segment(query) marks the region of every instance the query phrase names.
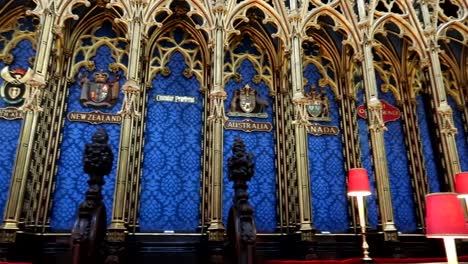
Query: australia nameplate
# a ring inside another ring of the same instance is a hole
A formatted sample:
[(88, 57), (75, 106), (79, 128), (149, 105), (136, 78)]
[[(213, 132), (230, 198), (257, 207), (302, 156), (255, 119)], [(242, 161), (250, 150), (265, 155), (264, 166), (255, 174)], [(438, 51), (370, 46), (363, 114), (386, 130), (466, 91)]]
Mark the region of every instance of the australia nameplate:
[(76, 122), (84, 122), (94, 124), (111, 123), (116, 124), (120, 124), (122, 120), (121, 116), (117, 114), (104, 113), (99, 111), (94, 111), (92, 112), (70, 112), (67, 116), (68, 120)]
[(256, 122), (249, 119), (246, 120), (236, 121), (234, 121), (230, 120), (226, 121), (224, 125), (225, 129), (234, 130), (240, 130), (246, 132), (270, 132), (272, 129), (272, 124), (267, 122)]

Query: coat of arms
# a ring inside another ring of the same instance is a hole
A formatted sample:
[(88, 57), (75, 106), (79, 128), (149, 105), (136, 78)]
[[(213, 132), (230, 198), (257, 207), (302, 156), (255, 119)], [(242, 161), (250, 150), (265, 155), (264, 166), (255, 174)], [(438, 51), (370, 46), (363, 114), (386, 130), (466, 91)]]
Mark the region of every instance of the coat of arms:
[(230, 108), (229, 116), (243, 116), (250, 117), (267, 118), (268, 116), (265, 111), (269, 104), (266, 100), (259, 98), (257, 91), (248, 85), (244, 87), (236, 90), (231, 101)]
[(319, 92), (315, 91), (315, 87), (311, 87), (311, 91), (306, 95), (309, 103), (307, 106), (307, 110), (309, 115), (309, 119), (315, 121), (330, 121), (329, 108), (329, 103), (327, 95), (325, 91)]
[(25, 83), (33, 76), (33, 72), (29, 67), (27, 70), (23, 69), (18, 69), (10, 70), (8, 66), (3, 68), (0, 74), (4, 81), (4, 82), (0, 88), (0, 95), (4, 100), (7, 103), (12, 106), (18, 106), (22, 104), (27, 96), (27, 92)]
[(81, 93), (80, 100), (83, 106), (87, 107), (106, 108), (111, 108), (115, 105), (118, 100), (119, 94), (119, 86), (118, 77), (108, 83), (109, 75), (101, 70), (101, 71), (94, 74), (94, 82), (89, 80), (88, 76), (79, 76), (82, 87)]

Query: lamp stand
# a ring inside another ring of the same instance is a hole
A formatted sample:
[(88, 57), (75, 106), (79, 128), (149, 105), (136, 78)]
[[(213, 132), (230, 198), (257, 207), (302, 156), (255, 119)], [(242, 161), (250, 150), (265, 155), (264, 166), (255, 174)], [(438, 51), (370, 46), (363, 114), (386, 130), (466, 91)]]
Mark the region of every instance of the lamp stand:
[(467, 213), (468, 211), (468, 197), (464, 196), (464, 200)]
[(457, 251), (456, 253), (455, 239), (452, 237), (447, 237), (443, 239), (447, 258), (447, 263), (450, 264), (458, 264)]
[(359, 219), (361, 228), (362, 243), (363, 255), (362, 261), (365, 263), (369, 263), (373, 260), (369, 256), (369, 246), (367, 242), (366, 235), (366, 224), (364, 210), (364, 197), (360, 195), (356, 196), (357, 200), (358, 206)]

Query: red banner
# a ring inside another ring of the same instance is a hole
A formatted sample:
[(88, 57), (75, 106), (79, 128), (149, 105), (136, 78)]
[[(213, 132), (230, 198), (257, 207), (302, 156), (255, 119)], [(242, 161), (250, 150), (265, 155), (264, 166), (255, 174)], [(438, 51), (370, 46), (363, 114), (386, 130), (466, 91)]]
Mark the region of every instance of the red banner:
[[(397, 120), (399, 119), (401, 115), (400, 110), (396, 107), (390, 104), (386, 101), (382, 99), (380, 99), (380, 101), (382, 105), (382, 114), (384, 123)], [(357, 107), (357, 115), (362, 118), (367, 119), (367, 110), (364, 105), (361, 105)]]

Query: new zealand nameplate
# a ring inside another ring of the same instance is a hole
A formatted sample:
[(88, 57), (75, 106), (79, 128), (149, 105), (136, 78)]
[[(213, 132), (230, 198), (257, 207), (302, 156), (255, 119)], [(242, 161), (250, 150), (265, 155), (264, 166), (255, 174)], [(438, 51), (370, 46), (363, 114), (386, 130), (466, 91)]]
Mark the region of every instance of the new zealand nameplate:
[(68, 120), (76, 122), (84, 122), (92, 124), (98, 124), (107, 123), (120, 124), (122, 120), (121, 116), (117, 114), (113, 114), (105, 113), (98, 111), (95, 111), (91, 112), (70, 112), (67, 116)]

